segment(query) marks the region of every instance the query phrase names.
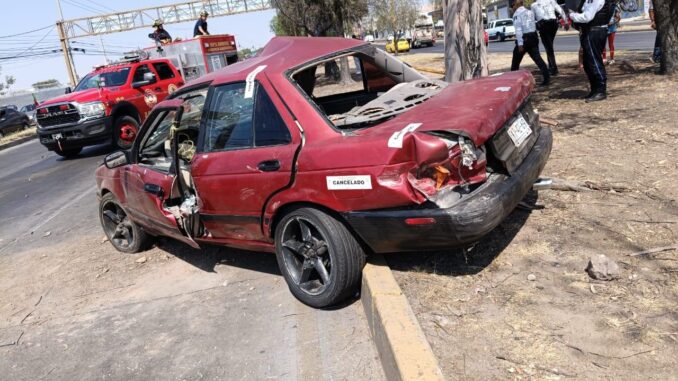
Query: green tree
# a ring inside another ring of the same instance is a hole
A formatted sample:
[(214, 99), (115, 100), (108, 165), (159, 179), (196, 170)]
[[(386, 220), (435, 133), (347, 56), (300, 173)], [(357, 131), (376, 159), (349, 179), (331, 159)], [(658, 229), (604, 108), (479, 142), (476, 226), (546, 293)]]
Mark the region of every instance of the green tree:
[(404, 35), (406, 31), (412, 28), (419, 14), (419, 0), (372, 0), (371, 7), (374, 11), (378, 29), (387, 31), (393, 35), (395, 43), (396, 54), (397, 52), (397, 41)]
[(367, 0), (272, 0), (272, 4), (277, 11), (278, 20), (276, 23), (283, 27), (276, 27), (276, 31), (285, 32), (295, 31), (302, 32), (295, 35), (324, 36), (343, 36), (347, 30), (367, 13)]

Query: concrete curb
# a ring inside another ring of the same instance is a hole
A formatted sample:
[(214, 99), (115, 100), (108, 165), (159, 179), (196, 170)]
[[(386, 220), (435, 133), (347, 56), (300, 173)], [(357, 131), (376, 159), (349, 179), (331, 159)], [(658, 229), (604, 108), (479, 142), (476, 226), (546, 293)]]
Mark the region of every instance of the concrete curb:
[(16, 140), (6, 144), (2, 145), (0, 145), (0, 151), (22, 144), (33, 139), (37, 139), (37, 134), (35, 135), (29, 136), (22, 138)]
[(382, 255), (375, 254), (369, 256), (369, 260), (363, 271), (361, 296), (361, 300), (366, 314), (371, 335), (377, 348), (385, 375), (388, 380), (444, 380), (443, 374), (428, 342), (407, 300), (400, 289)]

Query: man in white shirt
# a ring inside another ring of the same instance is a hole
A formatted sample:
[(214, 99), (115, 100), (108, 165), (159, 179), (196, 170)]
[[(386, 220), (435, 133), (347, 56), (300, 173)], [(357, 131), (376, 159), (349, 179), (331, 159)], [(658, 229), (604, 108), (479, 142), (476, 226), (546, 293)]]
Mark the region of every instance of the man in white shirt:
[(568, 16), (573, 22), (575, 27), (581, 32), (580, 37), (580, 42), (583, 49), (584, 69), (590, 83), (591, 91), (586, 97), (586, 102), (593, 102), (606, 99), (606, 87), (607, 77), (605, 67), (602, 58), (602, 52), (605, 46), (607, 35), (607, 26), (611, 16), (611, 4), (610, 0), (584, 0), (578, 12), (570, 12)]
[(516, 0), (513, 5), (514, 11), (513, 20), (515, 29), (516, 43), (513, 54), (511, 70), (514, 71), (519, 69), (521, 62), (526, 52), (539, 68), (542, 74), (543, 78), (541, 85), (544, 86), (548, 85), (550, 81), (550, 74), (547, 66), (541, 57), (539, 51), (539, 40), (536, 30), (536, 23), (533, 12), (527, 9), (523, 5), (523, 0)]
[(551, 75), (558, 75), (558, 70), (555, 57), (554, 46), (554, 42), (558, 29), (558, 21), (556, 12), (567, 21), (565, 14), (559, 4), (554, 0), (537, 0), (530, 6), (535, 16), (537, 29), (543, 45), (544, 45), (547, 56), (549, 70)]

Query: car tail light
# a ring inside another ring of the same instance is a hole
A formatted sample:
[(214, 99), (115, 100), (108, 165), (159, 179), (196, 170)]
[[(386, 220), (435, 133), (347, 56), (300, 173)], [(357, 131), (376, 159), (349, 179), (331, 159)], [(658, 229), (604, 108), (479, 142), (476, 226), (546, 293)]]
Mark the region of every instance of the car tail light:
[(435, 224), (436, 222), (435, 218), (408, 218), (404, 220), (407, 225), (417, 226), (415, 225), (426, 225)]
[(484, 150), (476, 148), (471, 141), (459, 135), (456, 140), (452, 140), (447, 137), (437, 136), (447, 144), (448, 150), (448, 156), (444, 160), (419, 166), (408, 173), (408, 182), (429, 200), (434, 202), (437, 198), (442, 197), (459, 187), (467, 187), (472, 184), (482, 183), (487, 179), (486, 166), (486, 158)]
[(39, 110), (38, 108), (38, 113), (40, 114), (44, 114), (48, 112), (47, 108), (40, 108)]
[(64, 105), (60, 105), (59, 108), (61, 111), (65, 111), (69, 109), (69, 105), (65, 104)]

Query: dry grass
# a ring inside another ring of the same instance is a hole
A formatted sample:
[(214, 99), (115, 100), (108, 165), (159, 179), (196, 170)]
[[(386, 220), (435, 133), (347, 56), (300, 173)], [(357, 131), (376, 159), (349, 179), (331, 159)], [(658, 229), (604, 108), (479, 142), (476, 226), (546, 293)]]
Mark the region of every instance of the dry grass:
[[(609, 68), (608, 101), (586, 105), (581, 98), (588, 90), (584, 74), (578, 72), (575, 54), (558, 54), (561, 73), (547, 89), (539, 88), (532, 97), (541, 114), (561, 122), (554, 130), (554, 147), (543, 176), (610, 184), (628, 188), (628, 192), (577, 192), (543, 191), (531, 194), (528, 201), (545, 207), (531, 212), (518, 210), (465, 255), (458, 250), (387, 257), (449, 379), (481, 380), (496, 379), (544, 379), (675, 380), (678, 369), (675, 362), (678, 350), (678, 250), (634, 258), (629, 253), (678, 243), (678, 152), (676, 132), (678, 85), (675, 80), (655, 76), (645, 53), (619, 52), (618, 64)], [(620, 264), (622, 279), (609, 282), (592, 281), (584, 271), (590, 255), (605, 254)], [(504, 71), (510, 61), (510, 54), (490, 55), (493, 71)], [(405, 56), (421, 65), (442, 66), (442, 55), (425, 57)], [(529, 282), (529, 274), (537, 278)]]
[(15, 132), (7, 135), (1, 138), (0, 139), (0, 146), (11, 143), (17, 140), (30, 136), (36, 135), (36, 129), (37, 128), (33, 127), (28, 129)]

